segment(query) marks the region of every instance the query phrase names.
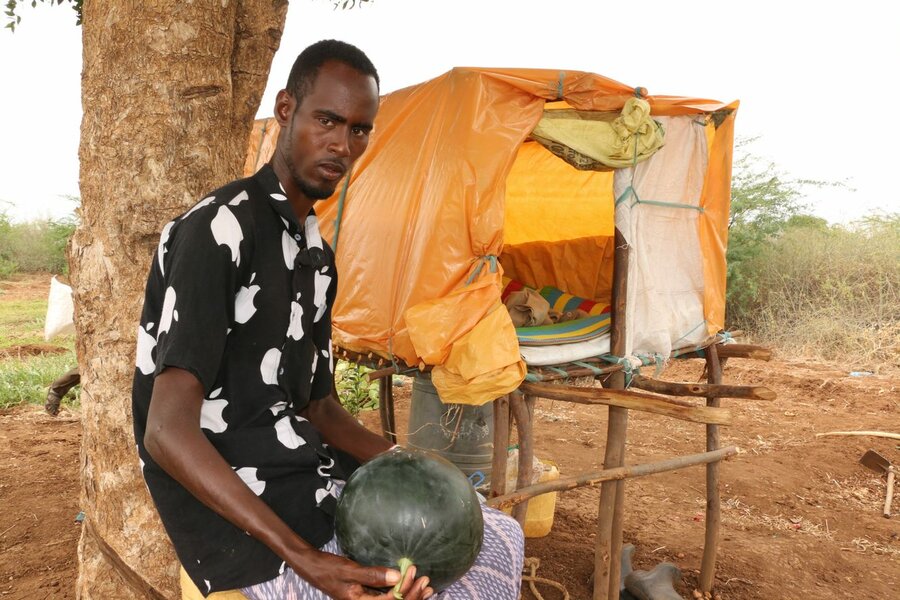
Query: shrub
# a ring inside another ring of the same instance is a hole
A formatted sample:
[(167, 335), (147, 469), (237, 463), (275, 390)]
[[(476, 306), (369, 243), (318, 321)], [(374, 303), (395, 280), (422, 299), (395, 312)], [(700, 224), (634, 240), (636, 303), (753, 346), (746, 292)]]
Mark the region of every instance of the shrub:
[(46, 272), (68, 274), (68, 263), (66, 255), (66, 246), (76, 226), (75, 218), (37, 220), (24, 223), (12, 223), (4, 213), (0, 212), (0, 277), (7, 277), (15, 272)]
[(845, 227), (803, 223), (787, 227), (742, 266), (756, 282), (755, 294), (747, 296), (731, 318), (734, 325), (752, 332), (784, 350), (831, 360), (839, 360), (874, 371), (886, 366), (900, 368), (900, 214), (873, 218)]
[(13, 251), (11, 241), (13, 227), (6, 213), (0, 209), (0, 279), (7, 278), (17, 271), (17, 265), (13, 257)]
[(373, 369), (345, 361), (338, 361), (335, 370), (335, 383), (340, 401), (347, 410), (355, 416), (362, 411), (378, 408), (378, 397), (379, 393), (377, 381), (369, 382), (367, 375)]

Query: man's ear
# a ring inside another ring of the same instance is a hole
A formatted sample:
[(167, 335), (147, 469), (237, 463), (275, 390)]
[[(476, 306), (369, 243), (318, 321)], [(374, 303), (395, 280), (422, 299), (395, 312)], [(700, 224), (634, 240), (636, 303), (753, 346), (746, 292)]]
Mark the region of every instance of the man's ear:
[(292, 95), (287, 90), (280, 90), (276, 97), (274, 116), (278, 124), (283, 127), (286, 127), (294, 110), (296, 102)]

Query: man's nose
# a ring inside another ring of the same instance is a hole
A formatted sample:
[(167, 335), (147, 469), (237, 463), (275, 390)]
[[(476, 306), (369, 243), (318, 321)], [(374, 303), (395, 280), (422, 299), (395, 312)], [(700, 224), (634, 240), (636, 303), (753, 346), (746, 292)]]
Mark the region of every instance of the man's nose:
[(350, 134), (349, 130), (342, 127), (338, 127), (332, 132), (332, 136), (329, 140), (328, 149), (331, 154), (340, 157), (348, 157), (350, 154)]

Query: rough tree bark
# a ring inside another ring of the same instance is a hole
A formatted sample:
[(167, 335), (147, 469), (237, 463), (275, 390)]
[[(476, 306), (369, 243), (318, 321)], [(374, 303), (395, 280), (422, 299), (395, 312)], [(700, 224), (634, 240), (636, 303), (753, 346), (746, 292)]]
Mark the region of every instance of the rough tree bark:
[(204, 193), (240, 174), (246, 142), (284, 26), (288, 0), (224, 0), (214, 3), (177, 0), (129, 1), (89, 1), (84, 2), (82, 98), (84, 112), (80, 150), (81, 222), (69, 250), (76, 309), (77, 348), (82, 376), (82, 409), (83, 429), (81, 506), (87, 516), (79, 546), (78, 597), (84, 599), (177, 598), (177, 564), (141, 478), (132, 432), (130, 393), (136, 332), (145, 280), (162, 225), (197, 201)]

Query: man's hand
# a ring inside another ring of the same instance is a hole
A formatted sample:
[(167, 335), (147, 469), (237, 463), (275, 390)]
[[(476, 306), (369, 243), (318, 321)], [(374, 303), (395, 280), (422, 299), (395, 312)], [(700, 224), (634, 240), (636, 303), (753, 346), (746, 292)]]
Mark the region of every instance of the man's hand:
[[(313, 551), (302, 556), (296, 564), (289, 564), (299, 575), (336, 600), (396, 600), (393, 591), (379, 592), (375, 589), (395, 586), (400, 579), (400, 571), (381, 567), (368, 567), (362, 566), (346, 558), (320, 551)], [(429, 581), (427, 577), (415, 578), (416, 566), (409, 566), (399, 591), (404, 600), (425, 600), (433, 595), (433, 589), (428, 586)]]

